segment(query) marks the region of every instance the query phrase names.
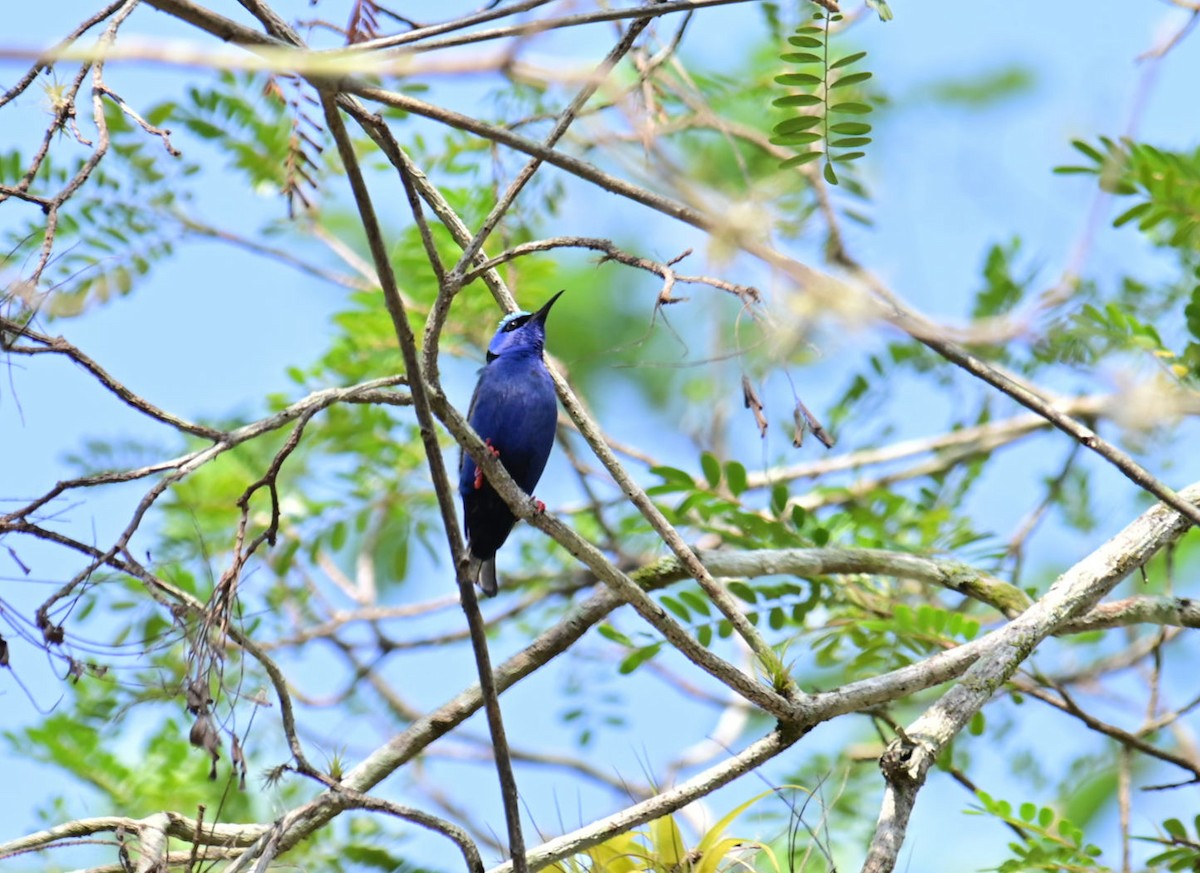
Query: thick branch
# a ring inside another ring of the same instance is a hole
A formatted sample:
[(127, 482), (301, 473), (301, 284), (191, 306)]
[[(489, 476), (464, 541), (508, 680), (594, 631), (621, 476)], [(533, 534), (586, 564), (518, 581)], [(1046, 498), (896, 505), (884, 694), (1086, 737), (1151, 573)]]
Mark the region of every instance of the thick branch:
[[(1145, 564), (1157, 551), (1179, 538), (1190, 527), (1190, 519), (1159, 503), (1057, 579), (1045, 596), (1006, 626), (985, 637), (981, 653), (959, 682), (906, 729), (905, 733), (893, 742), (881, 763), (887, 782), (883, 807), (863, 870), (867, 873), (889, 873), (893, 870), (917, 793), (940, 752), (1030, 655), (1041, 641), (1084, 613), (1134, 569)], [(1193, 504), (1200, 499), (1200, 483), (1181, 491), (1180, 498)]]

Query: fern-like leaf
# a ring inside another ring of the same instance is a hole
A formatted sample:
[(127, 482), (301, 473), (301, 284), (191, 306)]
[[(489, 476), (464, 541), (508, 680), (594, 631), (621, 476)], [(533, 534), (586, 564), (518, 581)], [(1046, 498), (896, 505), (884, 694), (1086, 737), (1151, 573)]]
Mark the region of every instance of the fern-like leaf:
[(775, 76), (777, 84), (800, 90), (774, 100), (774, 105), (801, 113), (776, 124), (771, 143), (796, 148), (797, 154), (781, 162), (781, 168), (792, 168), (823, 160), (822, 175), (832, 185), (840, 184), (836, 166), (857, 160), (865, 155), (864, 147), (871, 142), (871, 125), (861, 118), (872, 111), (871, 104), (843, 96), (872, 77), (871, 72), (854, 68), (867, 56), (864, 50), (838, 57), (832, 56), (830, 44), (830, 27), (841, 20), (842, 15), (827, 11), (814, 14), (812, 23), (801, 25), (787, 41), (798, 50), (781, 54), (781, 61), (797, 69)]

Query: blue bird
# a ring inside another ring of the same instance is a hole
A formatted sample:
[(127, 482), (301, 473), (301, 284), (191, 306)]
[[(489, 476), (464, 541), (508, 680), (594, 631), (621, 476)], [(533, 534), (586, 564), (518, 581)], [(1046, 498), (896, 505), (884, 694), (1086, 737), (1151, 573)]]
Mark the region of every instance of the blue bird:
[[(558, 292), (535, 313), (519, 312), (504, 317), (487, 350), (487, 363), (482, 370), (468, 411), (468, 421), (524, 492), (531, 494), (542, 474), (553, 444), (557, 417), (557, 402), (553, 383), (543, 356), (546, 317), (563, 291)], [(495, 555), (512, 530), (517, 519), (467, 453), (461, 453), (459, 491), (462, 497), (470, 563), (467, 572), (488, 597), (497, 594)]]

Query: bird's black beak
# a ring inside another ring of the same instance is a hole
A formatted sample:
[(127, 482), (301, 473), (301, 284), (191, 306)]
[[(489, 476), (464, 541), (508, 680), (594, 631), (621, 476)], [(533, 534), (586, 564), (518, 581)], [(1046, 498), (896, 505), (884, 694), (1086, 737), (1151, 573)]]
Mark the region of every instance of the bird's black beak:
[(553, 296), (538, 310), (533, 314), (530, 320), (544, 324), (550, 310), (553, 305), (565, 291), (565, 289), (559, 291)]

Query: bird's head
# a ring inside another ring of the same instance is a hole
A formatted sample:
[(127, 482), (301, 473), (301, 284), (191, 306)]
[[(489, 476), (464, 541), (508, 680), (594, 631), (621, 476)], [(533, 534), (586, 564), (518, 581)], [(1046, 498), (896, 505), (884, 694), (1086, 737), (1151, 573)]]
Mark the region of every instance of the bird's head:
[(540, 354), (543, 349), (545, 340), (545, 320), (552, 306), (564, 292), (560, 290), (544, 304), (540, 309), (533, 313), (521, 311), (507, 315), (500, 323), (498, 330), (489, 344), (486, 358), (489, 362), (503, 355), (526, 353)]

